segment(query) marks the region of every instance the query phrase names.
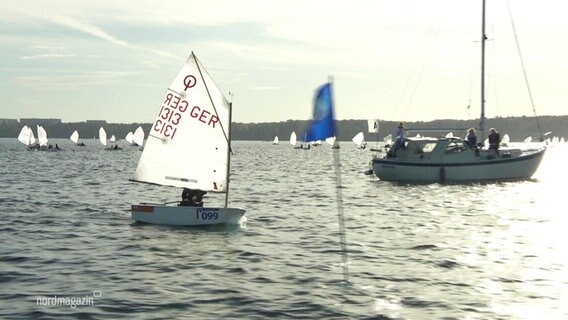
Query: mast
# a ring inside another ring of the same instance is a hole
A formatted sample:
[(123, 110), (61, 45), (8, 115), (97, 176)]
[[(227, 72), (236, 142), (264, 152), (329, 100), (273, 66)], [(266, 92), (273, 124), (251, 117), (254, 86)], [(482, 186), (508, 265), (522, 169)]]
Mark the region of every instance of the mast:
[(487, 38), (485, 34), (485, 0), (482, 0), (482, 19), (481, 42), (481, 113), (479, 122), (479, 126), (481, 141), (483, 141), (485, 137), (485, 87), (485, 42)]
[(229, 189), (230, 171), (230, 155), (232, 152), (231, 144), (232, 112), (232, 93), (229, 93), (231, 97), (231, 101), (229, 101), (229, 119), (228, 124), (229, 128), (228, 133), (228, 141), (227, 160), (226, 181), (225, 206), (226, 209), (228, 206)]

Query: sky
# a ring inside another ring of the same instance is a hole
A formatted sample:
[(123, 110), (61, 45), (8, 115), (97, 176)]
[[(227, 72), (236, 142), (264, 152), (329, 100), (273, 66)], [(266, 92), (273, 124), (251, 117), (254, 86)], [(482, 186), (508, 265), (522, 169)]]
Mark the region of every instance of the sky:
[[(153, 122), (166, 89), (192, 51), (196, 54), (228, 99), (230, 91), (233, 102), (233, 122), (253, 123), (311, 119), (313, 97), (316, 88), (332, 78), (336, 119), (380, 119), (392, 121), (428, 121), (436, 119), (476, 119), (480, 113), (481, 1), (431, 0), (354, 0), (350, 1), (290, 0), (119, 0), (1, 0), (0, 8), (0, 118), (60, 118), (65, 122), (104, 120), (114, 123)], [(568, 18), (568, 0), (493, 0), (486, 3), (486, 117), (568, 114)]]

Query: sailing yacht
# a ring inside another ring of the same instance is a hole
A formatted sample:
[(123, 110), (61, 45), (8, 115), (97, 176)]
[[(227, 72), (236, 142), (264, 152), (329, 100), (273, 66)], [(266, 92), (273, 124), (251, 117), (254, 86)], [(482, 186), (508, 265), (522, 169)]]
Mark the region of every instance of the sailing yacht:
[[(539, 144), (524, 145), (518, 148), (508, 147), (500, 148), (498, 152), (490, 149), (483, 145), (479, 148), (471, 145), (459, 137), (447, 136), (443, 138), (427, 137), (420, 137), (404, 138), (404, 142), (401, 148), (391, 147), (388, 153), (383, 157), (376, 156), (370, 162), (371, 169), (380, 180), (387, 181), (444, 182), (460, 182), (490, 180), (518, 180), (530, 178), (536, 171), (546, 151), (546, 146)], [(485, 32), (485, 0), (482, 0), (481, 65), (481, 111), (479, 131), (483, 134), (485, 127), (485, 94), (484, 90), (485, 60), (485, 43), (487, 38)]]

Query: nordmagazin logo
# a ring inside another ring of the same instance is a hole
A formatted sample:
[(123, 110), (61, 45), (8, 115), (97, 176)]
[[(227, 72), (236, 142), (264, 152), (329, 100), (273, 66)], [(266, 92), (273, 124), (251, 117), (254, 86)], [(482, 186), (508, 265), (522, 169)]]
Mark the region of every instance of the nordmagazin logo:
[(40, 296), (36, 297), (36, 305), (38, 306), (57, 307), (64, 306), (73, 308), (85, 306), (93, 306), (95, 303), (95, 299), (102, 297), (102, 291), (93, 291), (92, 295), (78, 296), (59, 296), (55, 295), (51, 296)]

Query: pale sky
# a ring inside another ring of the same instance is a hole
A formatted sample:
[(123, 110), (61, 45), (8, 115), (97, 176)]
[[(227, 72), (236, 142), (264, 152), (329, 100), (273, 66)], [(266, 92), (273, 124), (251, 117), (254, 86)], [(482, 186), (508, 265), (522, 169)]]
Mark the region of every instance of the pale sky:
[[(167, 86), (178, 72), (190, 52), (194, 51), (224, 93), (234, 92), (233, 122), (265, 122), (310, 119), (314, 90), (333, 76), (336, 119), (381, 119), (395, 121), (427, 121), (435, 119), (471, 119), (479, 117), (481, 0), (354, 0), (350, 1), (288, 0), (79, 0), (1, 0), (0, 8), (0, 118), (60, 118), (65, 122), (98, 119), (122, 123), (154, 121)], [(533, 112), (514, 39), (508, 7), (512, 15), (536, 109), (538, 115), (568, 115), (568, 0), (488, 0), (487, 5), (487, 116), (532, 116)]]

